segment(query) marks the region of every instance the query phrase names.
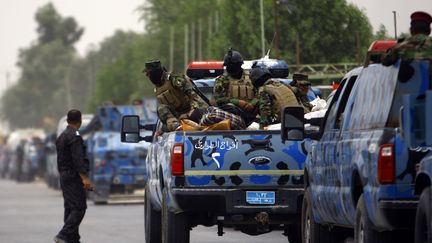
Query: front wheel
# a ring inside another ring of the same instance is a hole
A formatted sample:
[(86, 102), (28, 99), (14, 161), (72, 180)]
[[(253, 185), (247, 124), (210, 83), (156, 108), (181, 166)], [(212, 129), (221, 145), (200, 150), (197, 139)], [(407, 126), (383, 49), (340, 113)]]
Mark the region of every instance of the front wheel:
[(415, 225), (415, 243), (421, 243), (432, 242), (432, 237), (431, 204), (432, 200), (431, 195), (431, 187), (428, 187), (423, 190), (421, 195), (419, 201), (416, 214)]
[(163, 191), (162, 220), (162, 243), (190, 243), (190, 228), (188, 223), (188, 219), (186, 214), (182, 212), (180, 213), (176, 213), (169, 211), (168, 204), (168, 194), (165, 188)]

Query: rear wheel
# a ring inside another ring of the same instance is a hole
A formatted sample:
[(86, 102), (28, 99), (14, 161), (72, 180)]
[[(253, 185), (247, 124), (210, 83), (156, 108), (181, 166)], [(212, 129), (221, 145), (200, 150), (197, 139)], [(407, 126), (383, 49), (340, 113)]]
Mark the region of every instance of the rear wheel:
[(145, 239), (146, 243), (160, 243), (161, 241), (161, 233), (162, 235), (161, 226), (161, 212), (155, 211), (152, 206), (149, 197), (148, 198), (149, 193), (147, 187), (145, 190)]
[(432, 242), (431, 207), (432, 198), (431, 197), (431, 187), (426, 187), (423, 191), (420, 198), (417, 209), (415, 223), (415, 243), (421, 243)]
[(306, 189), (305, 194), (303, 199), (302, 210), (301, 231), (302, 243), (333, 243), (333, 239), (332, 234), (328, 227), (319, 224), (315, 222), (313, 217), (311, 205), (311, 199), (310, 194), (308, 189)]
[(375, 230), (372, 222), (369, 218), (365, 204), (364, 195), (362, 194), (359, 199), (357, 206), (355, 219), (354, 238), (354, 243), (380, 243), (391, 242), (390, 236), (390, 232), (379, 232)]
[(162, 215), (162, 243), (190, 243), (190, 229), (187, 216), (185, 213), (178, 213), (170, 212), (168, 206), (168, 194), (165, 188), (163, 191)]

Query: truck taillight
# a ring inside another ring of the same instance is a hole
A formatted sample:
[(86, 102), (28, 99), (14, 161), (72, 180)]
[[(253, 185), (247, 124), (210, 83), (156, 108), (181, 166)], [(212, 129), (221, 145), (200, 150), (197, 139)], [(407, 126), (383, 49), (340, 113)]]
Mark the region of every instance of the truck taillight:
[(172, 151), (171, 164), (172, 175), (175, 176), (179, 176), (184, 175), (184, 163), (183, 148), (183, 144), (175, 144), (173, 147)]
[(390, 184), (395, 182), (395, 166), (394, 149), (394, 145), (392, 144), (385, 144), (380, 146), (379, 154), (378, 159), (378, 179), (381, 185), (382, 184)]

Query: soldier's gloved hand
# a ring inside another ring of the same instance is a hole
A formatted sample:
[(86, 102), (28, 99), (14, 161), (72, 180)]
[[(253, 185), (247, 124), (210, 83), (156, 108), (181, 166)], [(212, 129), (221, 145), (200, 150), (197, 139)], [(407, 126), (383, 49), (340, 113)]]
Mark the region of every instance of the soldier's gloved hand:
[(243, 110), (247, 112), (251, 112), (254, 108), (254, 106), (248, 102), (243, 100), (239, 100), (239, 107), (243, 109)]

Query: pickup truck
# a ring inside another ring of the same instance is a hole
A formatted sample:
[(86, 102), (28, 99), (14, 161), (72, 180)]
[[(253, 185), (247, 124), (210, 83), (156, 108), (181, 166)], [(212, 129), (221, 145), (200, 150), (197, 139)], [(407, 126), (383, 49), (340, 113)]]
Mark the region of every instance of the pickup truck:
[(415, 168), (417, 172), (415, 182), (415, 188), (414, 193), (419, 197), (418, 208), (417, 206), (415, 225), (415, 243), (432, 242), (432, 217), (431, 213), (432, 203), (432, 190), (431, 186), (432, 176), (432, 92), (431, 90), (427, 91), (425, 96), (407, 95), (404, 98), (404, 107), (402, 111), (401, 128), (402, 132), (409, 147), (409, 150), (421, 152), (426, 154)]
[[(300, 242), (300, 216), (303, 193), (303, 175), (304, 163), (311, 138), (282, 142), (280, 130), (269, 131), (265, 130), (195, 131), (181, 131), (165, 133), (161, 136), (148, 136), (143, 138), (139, 134), (140, 126), (136, 116), (125, 116), (122, 121), (122, 142), (138, 142), (142, 140), (151, 142), (147, 156), (147, 182), (145, 186), (145, 242), (172, 242), (181, 243), (190, 241), (190, 230), (197, 225), (211, 226), (217, 225), (218, 236), (223, 236), (223, 226), (234, 226), (242, 232), (251, 235), (256, 235), (266, 233), (283, 225), (290, 242)], [(202, 93), (211, 99), (214, 79), (194, 81)], [(162, 125), (159, 121), (153, 127), (153, 131), (160, 129)], [(148, 130), (152, 125), (145, 126)]]
[(304, 176), (305, 190), (302, 211), (302, 233), (304, 242), (339, 242), (354, 232), (354, 242), (412, 242), (415, 211), (417, 207), (418, 197), (414, 195), (414, 185), (417, 165), (425, 155), (423, 151), (410, 149), (407, 142), (400, 129), (400, 116), (404, 95), (413, 95), (420, 98), (430, 87), (428, 61), (416, 60), (409, 62), (399, 60), (396, 64), (389, 67), (378, 64), (357, 68), (346, 75), (336, 93), (322, 122), (321, 134), (313, 145), (306, 161)]

